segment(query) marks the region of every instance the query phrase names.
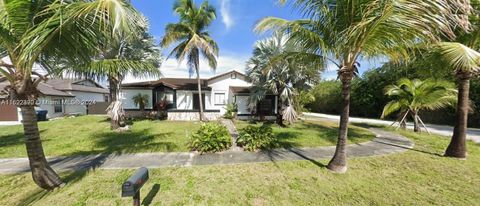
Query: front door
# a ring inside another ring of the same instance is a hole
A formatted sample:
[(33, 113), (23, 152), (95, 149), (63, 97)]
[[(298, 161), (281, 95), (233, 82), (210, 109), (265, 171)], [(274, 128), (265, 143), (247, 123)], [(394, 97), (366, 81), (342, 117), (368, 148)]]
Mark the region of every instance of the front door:
[[(196, 110), (200, 110), (199, 94), (197, 93), (195, 94), (194, 92), (193, 97), (193, 109)], [(205, 94), (202, 94), (202, 98), (203, 108), (205, 111)]]

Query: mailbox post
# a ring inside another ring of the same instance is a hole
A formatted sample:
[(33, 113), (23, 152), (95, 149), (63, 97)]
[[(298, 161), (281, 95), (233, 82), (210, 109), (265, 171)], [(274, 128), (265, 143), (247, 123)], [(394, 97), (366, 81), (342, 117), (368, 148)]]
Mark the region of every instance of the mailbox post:
[(122, 188), (122, 197), (133, 197), (133, 205), (136, 206), (140, 206), (140, 191), (143, 186), (145, 183), (149, 178), (148, 168), (143, 167), (139, 169), (127, 180), (127, 181), (123, 183)]

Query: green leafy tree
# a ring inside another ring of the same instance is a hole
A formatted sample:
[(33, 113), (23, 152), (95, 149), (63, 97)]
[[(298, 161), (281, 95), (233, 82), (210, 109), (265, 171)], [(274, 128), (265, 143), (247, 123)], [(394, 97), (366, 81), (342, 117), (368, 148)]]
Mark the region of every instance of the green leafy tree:
[[(7, 79), (10, 84), (7, 88), (10, 99), (31, 102), (19, 106), (22, 113), (26, 147), (33, 179), (36, 184), (42, 188), (50, 190), (62, 185), (62, 181), (46, 160), (41, 141), (33, 101), (37, 100), (39, 93), (37, 87), (40, 82), (46, 80), (48, 75), (41, 75), (31, 70), (35, 62), (46, 66), (53, 59), (62, 59), (72, 65), (79, 65), (89, 61), (96, 48), (96, 40), (121, 33), (130, 33), (137, 30), (135, 23), (139, 18), (138, 12), (130, 5), (120, 0), (65, 1), (12, 1), (0, 0), (0, 45), (2, 57), (8, 57), (11, 62), (0, 62), (0, 73)], [(53, 72), (53, 68), (49, 68)]]
[(167, 48), (174, 44), (175, 46), (168, 57), (173, 56), (181, 63), (186, 57), (190, 75), (191, 77), (195, 72), (198, 84), (199, 101), (200, 105), (199, 116), (201, 122), (203, 119), (203, 112), (204, 102), (202, 98), (202, 93), (200, 75), (200, 58), (203, 57), (208, 63), (212, 70), (216, 70), (217, 64), (217, 58), (219, 50), (218, 46), (212, 38), (207, 30), (208, 27), (216, 18), (215, 8), (205, 1), (197, 7), (193, 0), (176, 0), (174, 6), (174, 11), (180, 18), (180, 22), (173, 24), (167, 24), (165, 31), (165, 35), (161, 42), (161, 47)]
[(362, 1), (350, 0), (324, 1), (310, 0), (295, 0), (293, 4), (301, 11), (306, 18), (292, 21), (274, 17), (268, 17), (260, 21), (256, 26), (256, 31), (261, 32), (272, 30), (288, 33), (291, 41), (308, 50), (312, 60), (320, 58), (338, 66), (338, 76), (342, 83), (342, 106), (339, 130), (339, 135), (335, 154), (326, 168), (336, 172), (346, 172), (347, 168), (346, 155), (346, 149), (350, 104), (351, 82), (358, 70), (360, 58), (371, 58), (383, 56), (395, 60), (408, 58), (409, 50), (420, 42), (427, 43), (434, 41), (438, 41), (440, 36), (455, 37), (454, 29), (465, 29), (469, 26), (464, 14), (468, 14), (470, 10), (469, 1), (465, 0), (454, 1), (446, 0), (431, 1), (427, 0), (410, 0), (404, 1), (382, 0), (366, 0)]
[(307, 88), (312, 84), (318, 81), (320, 68), (318, 68), (319, 62), (314, 61), (312, 62), (303, 61), (300, 49), (290, 44), (286, 44), (286, 36), (280, 33), (276, 33), (273, 37), (257, 42), (253, 52), (253, 57), (251, 57), (247, 63), (246, 73), (254, 86), (254, 91), (250, 98), (250, 106), (255, 107), (259, 101), (263, 100), (268, 93), (272, 93), (279, 96), (280, 100), (277, 106), (277, 124), (281, 126), (285, 126), (283, 122), (284, 120), (292, 124), (296, 119), (297, 113), (294, 107), (295, 98), (301, 90)]
[(421, 120), (419, 114), (423, 110), (435, 110), (455, 105), (457, 92), (453, 83), (446, 81), (428, 79), (424, 81), (417, 79), (412, 80), (404, 78), (399, 80), (396, 84), (385, 87), (385, 94), (391, 98), (395, 99), (386, 104), (383, 110), (382, 117), (383, 118), (393, 113), (398, 111), (402, 114), (400, 120), (402, 123), (409, 113), (414, 121), (414, 132), (420, 132), (420, 124)]
[(332, 114), (336, 114), (340, 112), (339, 106), (342, 100), (340, 95), (341, 93), (341, 83), (337, 81), (333, 80), (323, 80), (314, 86), (309, 92), (315, 97), (315, 101), (306, 106), (315, 112), (325, 113)]

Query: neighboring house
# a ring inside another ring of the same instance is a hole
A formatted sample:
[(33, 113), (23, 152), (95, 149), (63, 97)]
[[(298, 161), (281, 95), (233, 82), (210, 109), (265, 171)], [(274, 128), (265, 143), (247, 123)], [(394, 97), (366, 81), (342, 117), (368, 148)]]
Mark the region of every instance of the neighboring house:
[[(169, 102), (168, 111), (168, 120), (198, 120), (198, 112), (200, 108), (197, 80), (184, 78), (163, 78), (156, 81), (122, 84), (121, 100), (128, 115), (134, 116), (139, 108), (133, 102), (132, 97), (140, 93), (148, 95), (150, 99), (149, 103), (146, 107), (147, 110), (152, 110), (158, 102), (165, 99)], [(246, 118), (250, 116), (252, 112), (249, 108), (249, 103), (250, 89), (252, 85), (247, 79), (245, 75), (237, 71), (232, 71), (218, 75), (208, 79), (201, 79), (202, 91), (202, 97), (205, 117), (210, 120), (218, 119), (225, 113), (226, 105), (230, 103), (237, 103), (238, 107), (238, 114), (239, 118)], [(275, 116), (277, 105), (277, 96), (268, 94), (264, 101), (258, 103), (256, 113), (266, 117), (270, 117)]]
[[(41, 82), (37, 87), (40, 93), (38, 100), (37, 110), (39, 109), (48, 110), (47, 118), (53, 118), (67, 115), (82, 114), (87, 114), (87, 107), (86, 103), (93, 102), (103, 102), (108, 101), (108, 95), (109, 91), (94, 81), (90, 80), (57, 79), (50, 79), (45, 82)], [(6, 121), (19, 122), (21, 121), (21, 117), (19, 109), (12, 105), (0, 104), (0, 121)], [(10, 84), (4, 79), (0, 79), (0, 91), (4, 91), (5, 87)], [(8, 98), (4, 95), (0, 96), (0, 100)]]

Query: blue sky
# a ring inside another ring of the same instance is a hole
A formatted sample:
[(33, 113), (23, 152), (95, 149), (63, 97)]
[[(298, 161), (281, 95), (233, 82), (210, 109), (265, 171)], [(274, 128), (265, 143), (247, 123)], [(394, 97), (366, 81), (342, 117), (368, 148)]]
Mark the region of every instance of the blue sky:
[[(268, 16), (274, 16), (289, 19), (297, 19), (301, 17), (295, 10), (288, 6), (280, 6), (276, 0), (211, 0), (209, 1), (217, 10), (217, 20), (215, 20), (209, 29), (212, 36), (217, 42), (220, 48), (220, 52), (218, 62), (217, 74), (232, 70), (244, 71), (245, 67), (245, 62), (250, 57), (254, 45), (257, 40), (265, 38), (267, 36), (255, 34), (252, 30), (256, 22), (261, 19)], [(174, 0), (132, 0), (133, 5), (148, 18), (150, 25), (150, 33), (159, 41), (164, 34), (165, 24), (178, 22), (178, 17), (174, 14), (172, 9)], [(161, 70), (165, 77), (188, 77), (188, 71), (185, 65), (179, 65), (173, 58), (163, 63)], [(214, 75), (205, 63), (201, 63), (201, 77), (207, 77)], [(323, 74), (323, 78), (331, 78), (335, 76), (335, 72), (330, 71)], [(371, 63), (362, 63), (362, 71), (371, 67)], [(164, 56), (168, 55), (169, 50), (165, 50)], [(196, 0), (196, 3), (200, 3), (204, 0)], [(135, 81), (132, 79), (127, 79), (127, 81)]]

